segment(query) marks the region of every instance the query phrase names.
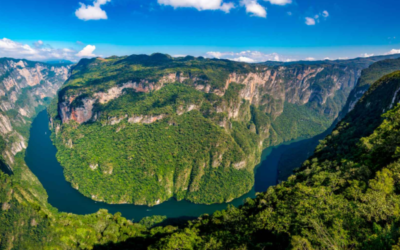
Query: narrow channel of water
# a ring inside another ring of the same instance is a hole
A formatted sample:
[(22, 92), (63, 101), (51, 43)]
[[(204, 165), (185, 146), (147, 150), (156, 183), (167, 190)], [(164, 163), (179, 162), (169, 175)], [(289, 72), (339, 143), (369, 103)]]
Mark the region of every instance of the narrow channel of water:
[(170, 218), (193, 217), (197, 217), (203, 214), (211, 214), (217, 210), (221, 210), (227, 208), (228, 204), (236, 206), (242, 205), (245, 199), (249, 197), (254, 198), (256, 192), (261, 192), (266, 191), (268, 187), (276, 184), (277, 180), (277, 167), (282, 154), (287, 150), (287, 148), (291, 143), (284, 144), (276, 147), (267, 148), (263, 153), (262, 162), (256, 169), (255, 182), (255, 186), (249, 193), (227, 204), (200, 205), (185, 201), (178, 201), (172, 199), (154, 207), (141, 206), (128, 204), (116, 205), (111, 205), (94, 201), (85, 197), (76, 190), (65, 180), (62, 167), (56, 159), (56, 154), (57, 150), (51, 141), (48, 123), (48, 117), (46, 111), (41, 111), (32, 124), (30, 137), (25, 159), (27, 164), (31, 170), (38, 178), (46, 190), (49, 196), (48, 200), (51, 205), (55, 207), (61, 212), (65, 212), (79, 214), (88, 214), (97, 212), (100, 209), (106, 209), (111, 213), (121, 212), (124, 217), (138, 221), (144, 217), (155, 215), (164, 215)]

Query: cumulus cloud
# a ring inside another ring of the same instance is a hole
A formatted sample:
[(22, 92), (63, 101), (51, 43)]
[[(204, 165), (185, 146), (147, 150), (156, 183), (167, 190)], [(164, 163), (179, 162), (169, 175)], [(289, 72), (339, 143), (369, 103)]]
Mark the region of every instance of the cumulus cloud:
[(92, 45), (88, 45), (85, 47), (75, 55), (78, 57), (96, 57), (96, 55), (92, 53), (95, 51), (96, 47), (97, 46)]
[(308, 57), (304, 60), (309, 61), (315, 61), (316, 59), (312, 57)]
[(231, 9), (235, 8), (235, 5), (232, 3), (223, 3), (220, 8), (220, 10), (224, 11), (225, 13), (229, 13)]
[(267, 1), (271, 3), (272, 4), (279, 5), (283, 5), (281, 6), (285, 5), (293, 3), (292, 2), (292, 0), (265, 0), (263, 1)]
[(329, 16), (329, 15), (328, 11), (324, 10), (324, 11), (320, 13), (315, 15), (312, 17), (306, 17), (305, 20), (305, 24), (310, 26), (315, 25), (321, 21), (322, 21), (326, 20)]
[(315, 25), (316, 23), (315, 19), (310, 17), (307, 17), (305, 18), (306, 22), (305, 20), (306, 25), (312, 26), (310, 25)]
[(392, 50), (386, 53), (385, 54), (385, 55), (389, 55), (400, 54), (400, 49), (392, 49)]
[(242, 62), (250, 63), (254, 63), (255, 61), (255, 60), (250, 58), (241, 56), (242, 57), (235, 58), (231, 60), (235, 61)]
[(84, 3), (80, 3), (81, 7), (80, 8), (76, 10), (75, 14), (79, 19), (87, 21), (89, 20), (93, 20), (108, 19), (108, 17), (105, 11), (101, 9), (101, 6), (106, 4), (106, 3), (112, 1), (110, 0), (95, 0), (92, 5), (85, 5)]
[(175, 8), (195, 8), (200, 11), (207, 10), (221, 10), (227, 13), (229, 13), (231, 9), (235, 7), (236, 6), (232, 3), (225, 3), (224, 4), (222, 0), (158, 0), (158, 3), (161, 5), (171, 6)]
[(252, 63), (256, 62), (275, 61), (293, 61), (293, 59), (288, 58), (284, 56), (282, 56), (276, 53), (272, 53), (268, 54), (257, 51), (253, 51), (247, 50), (248, 51), (236, 52), (219, 52), (213, 51), (207, 52), (205, 56), (210, 58), (225, 59), (236, 61)]
[(23, 58), (23, 59), (44, 61), (48, 60), (63, 59), (74, 61), (76, 61), (83, 57), (94, 57), (93, 52), (95, 48), (91, 51), (92, 47), (86, 48), (86, 47), (80, 52), (70, 48), (53, 48), (49, 45), (45, 45), (43, 41), (34, 42), (33, 46), (26, 44), (19, 43), (6, 38), (2, 38), (4, 39), (0, 39), (0, 57)]
[(43, 41), (40, 40), (36, 42), (35, 41), (34, 45), (36, 48), (40, 48), (41, 47), (44, 45)]
[(365, 58), (374, 56), (374, 54), (371, 54), (365, 53), (360, 55), (362, 56), (360, 57), (365, 57)]
[(256, 1), (258, 0), (242, 0), (241, 3), (242, 6), (245, 6), (246, 10), (246, 13), (250, 13), (253, 15), (251, 16), (256, 16), (266, 18), (267, 14), (266, 8), (261, 5)]

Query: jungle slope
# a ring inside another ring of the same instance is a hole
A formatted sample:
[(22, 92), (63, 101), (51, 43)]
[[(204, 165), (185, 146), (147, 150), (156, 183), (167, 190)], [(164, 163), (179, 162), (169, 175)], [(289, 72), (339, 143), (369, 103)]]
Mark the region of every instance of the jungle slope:
[(58, 149), (57, 156), (62, 165), (67, 180), (84, 195), (98, 201), (110, 203), (132, 203), (140, 205), (156, 205), (173, 197), (206, 204), (230, 201), (248, 192), (254, 184), (253, 170), (260, 158), (261, 151), (266, 147), (301, 137), (309, 137), (322, 132), (332, 124), (345, 104), (349, 93), (354, 87), (363, 68), (372, 63), (373, 59), (358, 60), (305, 64), (300, 63), (275, 66), (239, 63), (230, 61), (190, 57), (176, 58), (161, 54), (120, 57), (84, 59), (73, 68), (71, 77), (59, 92), (58, 100), (53, 103), (50, 109), (53, 127), (53, 139)]
[[(395, 94), (400, 87), (399, 73), (385, 78), (374, 85), (361, 102), (331, 136), (322, 145), (311, 160), (305, 163), (304, 168), (287, 182), (274, 187), (254, 200), (249, 199), (246, 205), (240, 209), (233, 208), (216, 213), (212, 216), (203, 216), (197, 221), (191, 222), (188, 227), (180, 229), (174, 226), (150, 228), (164, 218), (157, 217), (144, 219), (141, 223), (134, 223), (123, 218), (119, 214), (111, 215), (104, 210), (92, 215), (82, 216), (58, 212), (47, 203), (46, 193), (40, 183), (24, 164), (22, 152), (17, 154), (11, 166), (15, 172), (11, 177), (0, 172), (0, 249), (93, 249), (94, 245), (97, 249), (147, 249), (149, 245), (156, 249), (258, 249), (266, 246), (275, 249), (283, 249), (289, 246), (295, 249), (312, 249), (310, 243), (316, 249), (330, 248), (377, 249), (389, 249), (398, 242), (398, 193), (399, 188), (397, 163), (389, 165), (388, 169), (393, 172), (392, 179), (387, 178), (386, 170), (382, 170), (383, 175), (378, 173), (382, 165), (397, 160), (397, 154), (393, 154), (398, 142), (399, 110), (395, 109), (384, 122), (380, 115), (400, 100)], [(354, 151), (339, 150), (340, 154), (335, 153), (342, 143)], [(355, 165), (339, 160), (352, 157)], [(378, 160), (378, 164), (368, 162), (371, 157)], [(382, 129), (376, 129), (383, 122)], [(360, 140), (363, 135), (369, 139)], [(376, 135), (370, 136), (375, 129)]]
[[(95, 244), (105, 244), (109, 242), (120, 242), (132, 237), (137, 237), (136, 247), (143, 248), (155, 240), (147, 241), (156, 233), (147, 229), (154, 224), (166, 219), (158, 216), (143, 219), (140, 223), (134, 223), (123, 218), (118, 214), (112, 215), (103, 210), (91, 215), (81, 216), (70, 214), (60, 213), (48, 203), (46, 191), (24, 162), (25, 148), (28, 141), (30, 124), (39, 111), (45, 109), (48, 104), (68, 77), (69, 64), (49, 64), (9, 58), (0, 58), (0, 65), (0, 160), (0, 249), (10, 250), (43, 249), (92, 249)], [(157, 229), (160, 233), (173, 232), (176, 228), (171, 226)]]
[[(239, 208), (232, 207), (225, 211), (217, 212), (211, 216), (206, 215), (193, 222), (190, 226), (162, 239), (153, 245), (153, 249), (307, 249), (400, 249), (399, 235), (400, 217), (399, 211), (400, 201), (400, 139), (400, 105), (396, 106), (400, 101), (400, 70), (382, 78), (372, 85), (370, 89), (353, 109), (336, 128), (320, 145), (313, 156), (303, 164), (302, 168), (285, 182), (270, 188), (264, 193), (258, 195), (256, 199), (249, 199), (245, 205)], [(120, 245), (114, 245), (115, 248), (129, 246), (129, 241)]]
[[(393, 72), (400, 70), (400, 59), (387, 59), (375, 63), (363, 70), (356, 86), (351, 92), (344, 108), (338, 118), (341, 119), (350, 111), (354, 108), (356, 103), (370, 87), (371, 85), (382, 77)], [(282, 154), (278, 167), (278, 180), (286, 180), (292, 174), (294, 169), (299, 168), (304, 161), (313, 154), (314, 149), (318, 146), (319, 142), (333, 131), (327, 131), (321, 134), (302, 142), (302, 146), (288, 151)]]

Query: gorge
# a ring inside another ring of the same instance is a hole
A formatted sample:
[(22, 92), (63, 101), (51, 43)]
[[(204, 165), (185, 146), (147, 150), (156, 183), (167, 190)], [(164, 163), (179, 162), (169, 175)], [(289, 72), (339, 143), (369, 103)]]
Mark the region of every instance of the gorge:
[[(247, 199), (243, 207), (239, 208), (230, 207), (223, 212), (217, 211), (213, 216), (205, 215), (194, 221), (192, 226), (187, 226), (183, 229), (171, 226), (151, 228), (155, 224), (160, 222), (164, 219), (156, 217), (144, 218), (139, 223), (135, 223), (122, 217), (120, 212), (113, 215), (108, 214), (107, 211), (101, 210), (95, 214), (85, 215), (76, 215), (96, 212), (98, 208), (108, 208), (111, 212), (122, 211), (124, 216), (137, 221), (146, 215), (144, 209), (151, 214), (163, 215), (157, 212), (166, 208), (168, 217), (178, 217), (179, 213), (168, 213), (168, 206), (172, 203), (183, 205), (186, 214), (179, 214), (197, 217), (205, 212), (211, 213), (215, 210), (225, 209), (226, 204), (203, 205), (182, 201), (169, 200), (155, 207), (144, 207), (125, 204), (106, 205), (100, 202), (96, 203), (88, 198), (84, 197), (71, 187), (65, 180), (61, 167), (54, 157), (56, 150), (49, 140), (50, 132), (47, 126), (47, 114), (43, 111), (37, 117), (32, 128), (30, 140), (28, 144), (29, 136), (25, 137), (24, 145), (28, 145), (28, 149), (16, 154), (14, 158), (7, 158), (7, 150), (12, 151), (13, 140), (7, 139), (3, 153), (4, 161), (12, 167), (13, 172), (11, 176), (0, 174), (1, 181), (0, 190), (0, 203), (2, 203), (1, 220), (2, 225), (6, 225), (0, 232), (2, 236), (0, 243), (6, 249), (13, 245), (23, 249), (38, 249), (57, 246), (63, 249), (71, 248), (92, 249), (95, 244), (112, 244), (120, 242), (127, 242), (123, 244), (132, 244), (141, 249), (151, 245), (155, 249), (159, 249), (164, 244), (174, 242), (175, 238), (183, 234), (187, 240), (196, 238), (196, 246), (201, 247), (201, 244), (212, 244), (215, 235), (219, 235), (217, 241), (234, 249), (246, 244), (255, 246), (261, 242), (265, 242), (265, 237), (258, 238), (259, 232), (267, 233), (264, 225), (275, 230), (280, 223), (273, 222), (285, 217), (293, 226), (293, 233), (299, 234), (306, 238), (314, 244), (325, 244), (319, 240), (299, 232), (297, 225), (301, 228), (308, 224), (309, 230), (317, 230), (321, 224), (310, 224), (298, 218), (288, 218), (285, 214), (289, 216), (291, 212), (281, 210), (290, 202), (296, 202), (300, 200), (305, 204), (312, 200), (314, 196), (302, 196), (295, 187), (305, 191), (302, 182), (306, 175), (316, 175), (310, 180), (316, 188), (307, 186), (307, 192), (321, 192), (319, 181), (323, 174), (314, 174), (318, 169), (318, 163), (306, 161), (303, 167), (285, 182), (269, 189), (266, 193), (258, 194), (255, 199)], [(262, 140), (264, 148), (270, 146), (265, 152), (264, 156), (270, 153), (274, 158), (259, 168), (255, 179), (256, 191), (265, 191), (266, 187), (273, 185), (276, 181), (276, 177), (269, 180), (270, 184), (259, 187), (257, 178), (263, 173), (270, 177), (277, 174), (276, 169), (269, 168), (269, 166), (278, 166), (281, 156), (293, 152), (295, 143), (288, 146), (289, 151), (283, 146), (273, 150), (272, 146), (303, 136), (308, 137), (315, 135), (326, 130), (337, 117), (345, 116), (344, 122), (340, 123), (322, 144), (330, 143), (345, 142), (343, 148), (337, 152), (346, 152), (346, 148), (352, 148), (352, 141), (346, 137), (355, 136), (361, 137), (357, 134), (352, 134), (355, 127), (346, 128), (347, 124), (351, 124), (356, 120), (362, 136), (368, 136), (381, 124), (380, 114), (394, 107), (398, 101), (397, 88), (398, 76), (394, 74), (385, 78), (374, 85), (361, 100), (361, 104), (353, 105), (362, 93), (359, 90), (350, 94), (356, 83), (358, 78), (345, 78), (355, 73), (354, 69), (348, 74), (334, 72), (348, 81), (336, 88), (331, 84), (327, 84), (328, 89), (338, 88), (335, 93), (340, 95), (330, 96), (330, 92), (322, 88), (317, 84), (308, 84), (306, 79), (300, 77), (299, 84), (307, 83), (303, 86), (313, 87), (311, 92), (306, 89), (291, 89), (286, 86), (283, 91), (284, 95), (270, 92), (272, 96), (278, 100), (266, 102), (271, 105), (263, 105), (254, 94), (254, 86), (251, 79), (257, 78), (253, 75), (249, 77), (233, 77), (237, 81), (247, 81), (245, 88), (239, 88), (238, 84), (230, 82), (228, 89), (223, 85), (207, 90), (207, 85), (202, 89), (194, 90), (185, 86), (193, 83), (184, 80), (180, 83), (171, 83), (156, 91), (150, 91), (150, 87), (156, 89), (156, 85), (148, 85), (148, 93), (146, 93), (146, 85), (136, 85), (136, 92), (111, 90), (102, 87), (102, 81), (94, 80), (94, 85), (87, 85), (83, 92), (79, 92), (81, 98), (77, 97), (66, 106), (53, 102), (49, 109), (51, 120), (51, 126), (53, 130), (52, 138), (63, 133), (73, 133), (73, 129), (65, 131), (61, 126), (70, 126), (76, 129), (85, 126), (98, 126), (95, 131), (101, 131), (105, 128), (114, 127), (113, 133), (117, 133), (129, 126), (149, 126), (167, 121), (164, 125), (170, 127), (178, 127), (181, 122), (176, 116), (192, 119), (197, 118), (204, 122), (203, 117), (212, 121), (207, 123), (211, 128), (220, 127), (220, 130), (211, 130), (225, 138), (231, 134), (231, 130), (237, 129), (236, 133), (241, 132), (247, 135), (254, 134), (255, 141)], [(360, 83), (364, 83), (363, 92), (367, 91), (369, 86), (383, 76), (399, 69), (397, 65), (400, 60), (387, 60), (378, 63), (363, 72), (357, 86), (361, 88)], [(65, 204), (70, 201), (69, 207), (63, 208), (58, 211), (51, 204), (58, 208), (57, 203), (52, 201), (54, 198), (63, 199), (62, 193), (51, 188), (55, 183), (64, 185), (67, 196), (71, 195), (76, 198), (81, 199), (75, 202), (82, 203), (86, 207), (79, 211), (80, 207), (72, 201), (66, 199)], [(298, 244), (294, 241), (307, 242), (302, 238), (292, 237), (292, 243), (288, 238), (287, 233), (289, 229), (281, 228), (272, 233), (275, 240), (268, 240), (275, 246), (280, 247), (289, 244)], [(319, 158), (321, 163), (325, 159), (330, 160), (333, 154), (330, 145), (318, 147), (315, 156)], [(339, 61), (338, 64), (348, 63), (350, 65), (358, 65), (360, 72), (362, 68), (374, 62), (386, 58), (370, 58), (366, 59), (358, 59), (348, 62)], [(238, 235), (244, 235), (244, 239), (252, 239), (246, 243), (240, 239), (234, 240), (227, 237), (221, 237), (220, 230), (227, 230), (226, 228)], [(23, 136), (30, 133), (18, 129), (16, 121), (22, 121), (13, 118), (10, 112), (4, 114), (11, 120), (11, 126)], [(115, 100), (109, 100), (109, 95), (97, 95), (96, 91), (92, 91), (91, 87), (102, 89), (101, 93), (124, 94)], [(66, 89), (76, 92), (81, 86), (67, 83), (59, 93), (59, 97), (65, 95)], [(62, 140), (63, 145), (75, 148), (77, 144), (75, 139), (80, 137), (79, 133), (74, 135), (73, 140)], [(329, 185), (323, 188), (337, 188), (338, 183), (333, 176), (329, 176), (329, 181), (320, 185)], [(246, 108), (252, 124), (240, 124), (243, 117), (242, 107)], [(239, 93), (249, 99), (239, 102), (240, 106), (237, 110), (230, 108), (235, 106), (238, 96), (234, 93)], [(64, 108), (67, 119), (57, 120), (58, 107)], [(215, 109), (216, 116), (212, 111), (210, 116), (204, 117), (204, 104), (215, 104), (215, 100), (218, 105), (206, 106), (208, 111)], [(363, 178), (369, 177), (368, 171), (363, 168), (353, 173)], [(99, 99), (98, 103), (93, 102), (93, 108), (90, 117), (86, 111), (86, 107), (91, 107), (90, 99), (94, 97)], [(312, 147), (305, 152), (299, 152), (299, 159), (307, 158), (313, 151)], [(41, 103), (40, 95), (37, 99), (28, 98), (29, 101), (36, 100), (26, 105), (33, 108), (32, 103)], [(91, 167), (109, 173), (110, 169), (103, 169), (101, 163), (96, 167), (94, 163)], [(277, 201), (284, 206), (274, 206), (274, 195), (282, 196)], [(325, 70), (322, 70), (312, 78), (332, 79), (320, 74)], [(38, 175), (39, 181), (24, 164), (24, 154), (28, 165), (34, 173)], [(253, 157), (255, 163), (261, 158), (261, 148), (259, 148), (258, 154)], [(18, 110), (20, 103), (10, 99), (10, 103)], [(244, 140), (237, 150), (246, 150), (246, 140)], [(303, 90), (301, 97), (290, 97), (291, 93), (300, 93), (299, 90)], [(240, 205), (243, 201), (243, 197), (233, 201), (234, 205)], [(347, 178), (353, 170), (347, 172), (345, 165), (342, 173)], [(304, 215), (310, 223), (314, 220), (310, 213)], [(342, 210), (332, 210), (331, 213), (348, 214)], [(361, 196), (366, 205), (372, 204), (366, 197)], [(160, 120), (154, 121), (153, 117), (157, 117), (161, 114), (165, 115)], [(268, 114), (268, 123), (262, 123), (265, 118), (262, 114)], [(232, 67), (247, 68), (246, 64), (239, 64)], [(254, 177), (254, 164), (248, 174)], [(346, 107), (351, 107), (347, 110), (354, 110), (345, 117)], [(271, 213), (270, 207), (275, 208), (279, 215)], [(334, 199), (341, 202), (342, 197), (339, 193)], [(375, 145), (371, 137), (366, 145)], [(40, 181), (42, 180), (49, 194), (49, 198)], [(300, 144), (297, 149), (301, 150), (305, 148), (304, 144)], [(299, 64), (308, 69), (310, 63)], [(129, 123), (130, 114), (137, 115)], [(232, 139), (237, 143), (241, 139), (237, 136)], [(305, 100), (309, 100), (306, 105), (298, 105)], [(99, 59), (93, 59), (91, 63), (97, 64)], [(352, 233), (352, 229), (345, 225), (346, 230)], [(122, 105), (133, 102), (140, 105)], [(162, 100), (156, 104), (152, 98)], [(25, 120), (29, 126), (32, 118)], [(31, 96), (39, 92), (27, 92)], [(45, 104), (35, 110), (37, 111), (43, 109)], [(369, 128), (365, 129), (365, 124), (372, 124)], [(348, 100), (343, 93), (351, 95)], [(123, 210), (125, 205), (128, 209), (126, 214)], [(13, 218), (17, 218), (19, 223), (15, 224)], [(8, 123), (4, 123), (3, 128), (7, 129)], [(32, 228), (37, 228), (32, 237)], [(250, 190), (254, 183), (249, 181)], [(218, 110), (225, 114), (218, 116)], [(362, 225), (368, 231), (370, 226)], [(39, 150), (46, 149), (45, 155)], [(101, 106), (109, 102), (113, 105)], [(295, 125), (287, 127), (282, 126), (286, 124)], [(162, 232), (163, 236), (159, 236), (156, 232)], [(295, 167), (300, 166), (302, 160), (298, 160), (299, 164)], [(269, 66), (272, 67), (282, 67), (282, 65)], [(70, 66), (58, 66), (66, 69)], [(253, 197), (254, 193), (249, 193), (249, 197)], [(179, 80), (186, 76), (179, 75)], [(195, 100), (194, 104), (186, 101)], [(293, 194), (286, 195), (287, 190)], [(73, 212), (77, 214), (69, 214), (64, 212)], [(262, 137), (264, 132), (269, 136)], [(44, 95), (42, 99), (49, 101)], [(267, 85), (264, 91), (269, 91)], [(101, 99), (106, 103), (101, 105)], [(53, 173), (59, 176), (53, 178)], [(290, 65), (286, 67), (300, 67)], [(319, 68), (322, 66), (318, 65), (313, 67)], [(186, 99), (189, 97), (196, 97), (193, 99)], [(392, 160), (385, 159), (385, 163)], [(41, 179), (47, 175), (48, 179)], [(301, 214), (300, 209), (295, 212)], [(329, 221), (322, 222), (329, 225)], [(214, 93), (210, 96), (209, 90)], [(138, 124), (132, 121), (141, 121)], [(321, 208), (317, 211), (326, 211)], [(192, 58), (188, 61), (198, 60)], [(381, 193), (376, 195), (384, 197)], [(146, 104), (146, 99), (151, 101)], [(240, 114), (235, 114), (238, 109)], [(235, 166), (240, 170), (240, 165)], [(70, 80), (74, 78), (72, 73)], [(343, 107), (343, 113), (339, 113)], [(371, 106), (375, 109), (367, 109)], [(61, 141), (55, 141), (56, 145)], [(353, 161), (359, 161), (355, 157)], [(155, 209), (155, 213), (149, 210)], [(392, 116), (390, 121), (395, 120)], [(211, 167), (214, 162), (210, 161)], [(329, 168), (328, 164), (323, 167)], [(268, 172), (262, 173), (263, 169)], [(113, 168), (111, 174), (115, 173)], [(171, 210), (177, 208), (172, 206)], [(244, 225), (239, 227), (233, 225)], [(259, 144), (255, 143), (254, 148)], [(65, 79), (67, 75), (62, 75)], [(131, 86), (135, 86), (133, 81)], [(15, 117), (20, 117), (20, 113)], [(310, 173), (310, 169), (315, 172)], [(313, 203), (311, 207), (317, 205)], [(161, 241), (159, 237), (164, 237)], [(118, 248), (118, 244), (113, 247)], [(254, 73), (250, 72), (248, 76)], [(315, 196), (322, 195), (319, 193)], [(245, 231), (241, 230), (246, 227)], [(134, 113), (138, 111), (142, 113)], [(65, 171), (69, 171), (66, 167)], [(52, 180), (53, 184), (49, 184)], [(150, 203), (147, 205), (155, 205)], [(128, 213), (132, 212), (132, 216)], [(30, 65), (30, 62), (25, 62)]]
[(179, 200), (185, 199), (195, 203), (206, 204), (229, 202), (249, 192), (254, 184), (254, 168), (258, 163), (263, 149), (302, 137), (311, 137), (328, 129), (346, 104), (347, 98), (355, 86), (362, 70), (375, 61), (396, 56), (392, 56), (332, 62), (290, 63), (279, 65), (248, 64), (223, 60), (188, 57), (175, 58), (162, 54), (138, 55), (119, 57), (84, 59), (72, 68), (71, 76), (59, 92), (58, 97), (49, 107), (54, 134), (53, 139), (58, 150), (57, 156), (63, 167), (66, 178), (79, 192), (94, 200), (111, 204), (157, 205), (173, 197)]

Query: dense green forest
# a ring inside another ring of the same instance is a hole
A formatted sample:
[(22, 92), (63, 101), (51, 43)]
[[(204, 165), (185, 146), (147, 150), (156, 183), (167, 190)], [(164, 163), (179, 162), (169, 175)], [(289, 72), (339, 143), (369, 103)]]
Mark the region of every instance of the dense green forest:
[[(355, 107), (318, 146), (314, 154), (288, 180), (257, 195), (256, 199), (248, 199), (243, 207), (233, 207), (177, 225), (163, 226), (164, 217), (157, 216), (146, 218), (139, 222), (134, 222), (124, 219), (119, 213), (112, 215), (102, 210), (95, 214), (85, 216), (61, 213), (48, 204), (46, 192), (24, 163), (24, 150), (16, 155), (12, 174), (8, 175), (0, 172), (0, 249), (310, 249), (400, 249), (399, 237), (400, 175), (399, 159), (400, 155), (400, 106), (396, 106), (399, 101), (400, 71), (387, 75), (375, 82)], [(183, 126), (193, 127), (200, 126), (221, 135), (218, 139), (231, 138), (231, 144), (246, 155), (253, 146), (245, 143), (265, 133), (271, 118), (258, 108), (246, 103), (248, 124), (232, 120), (228, 127), (231, 133), (216, 125), (213, 114), (204, 114), (200, 108), (179, 116), (172, 112), (165, 125), (162, 121), (150, 124), (127, 124), (125, 120), (114, 126), (104, 126), (110, 130), (131, 126), (135, 131), (132, 136), (144, 136), (146, 131), (140, 131), (141, 127), (147, 126), (155, 131), (158, 129)], [(125, 107), (129, 109), (148, 110), (152, 95), (164, 94), (167, 100), (170, 93), (182, 92), (184, 96), (191, 91), (181, 84), (172, 84), (158, 93), (133, 93), (115, 101), (129, 102), (129, 98), (137, 98), (149, 94), (149, 104), (144, 97), (137, 107)], [(201, 153), (201, 141), (188, 127), (183, 130), (168, 132), (177, 137), (191, 133), (197, 152)], [(197, 93), (198, 98), (205, 104), (214, 98), (218, 101), (239, 100), (229, 94), (223, 97)], [(85, 129), (96, 131), (106, 120), (100, 118), (98, 123), (87, 123)], [(313, 119), (312, 109), (297, 112), (294, 106), (292, 113)], [(173, 110), (179, 106), (172, 102), (164, 102), (166, 106), (158, 105), (154, 108)], [(80, 137), (77, 123), (72, 122), (64, 129), (71, 129), (76, 137)], [(57, 105), (52, 104), (48, 112), (53, 115), (57, 113)], [(122, 158), (118, 151), (113, 151), (117, 156), (111, 159)], [(6, 148), (0, 140), (0, 151)], [(94, 145), (92, 150), (103, 150)], [(231, 90), (241, 86), (233, 84)], [(212, 142), (215, 138), (205, 136)], [(7, 164), (0, 158), (2, 166)]]
[[(211, 104), (222, 103), (229, 105), (243, 101), (238, 98), (238, 85), (232, 85), (224, 97), (200, 92), (191, 87), (181, 84), (170, 84), (156, 92), (150, 94), (131, 92), (97, 109), (102, 115), (97, 122), (79, 126), (73, 122), (64, 124), (61, 133), (53, 138), (59, 150), (57, 157), (64, 167), (67, 180), (87, 197), (112, 203), (158, 204), (174, 196), (179, 200), (184, 198), (197, 203), (219, 203), (231, 200), (244, 194), (250, 190), (254, 182), (253, 169), (260, 157), (260, 146), (261, 138), (255, 130), (251, 131), (250, 127), (255, 127), (251, 120), (250, 105), (244, 102), (242, 106), (243, 121), (230, 121), (228, 131), (217, 124), (227, 120), (227, 113), (217, 113)], [(132, 115), (166, 115), (164, 119), (150, 124), (130, 123), (125, 119), (113, 126), (104, 126), (108, 121), (107, 117), (118, 117), (125, 114)], [(186, 103), (198, 104), (200, 110), (194, 110), (178, 115), (176, 111)], [(73, 142), (72, 146), (65, 142), (70, 140)], [(242, 163), (239, 168), (234, 166)]]
[(394, 106), (400, 99), (395, 93), (400, 87), (400, 72), (395, 72), (377, 81), (348, 115), (336, 127), (330, 136), (323, 140), (313, 156), (309, 158), (297, 172), (286, 181), (261, 193), (254, 199), (248, 199), (244, 206), (238, 208), (230, 207), (226, 210), (202, 216), (196, 220), (177, 226), (157, 226), (164, 218), (148, 218), (139, 223), (133, 223), (123, 218), (118, 214), (109, 216), (104, 210), (92, 215), (81, 216), (59, 213), (45, 203), (45, 191), (38, 186), (33, 185), (25, 178), (18, 177), (18, 173), (26, 173), (18, 170), (12, 177), (2, 174), (1, 197), (2, 208), (0, 218), (2, 226), (0, 245), (4, 249), (53, 249), (147, 249), (399, 249), (399, 211), (400, 169), (399, 165), (400, 131), (400, 106)]
[[(268, 67), (231, 61), (189, 57), (175, 58), (161, 54), (119, 57), (84, 59), (72, 68), (72, 74), (58, 94), (58, 99), (53, 102), (49, 109), (53, 124), (53, 140), (58, 150), (57, 158), (64, 168), (66, 179), (84, 195), (95, 200), (110, 203), (127, 203), (155, 205), (174, 197), (179, 200), (186, 199), (193, 202), (209, 204), (230, 201), (248, 192), (254, 184), (254, 168), (259, 161), (262, 149), (299, 138), (307, 138), (325, 131), (332, 123), (344, 105), (351, 86), (338, 88), (342, 81), (354, 81), (356, 68), (349, 70), (347, 65), (289, 65), (285, 67), (274, 66)], [(301, 84), (309, 84), (310, 91), (304, 93), (305, 99), (298, 93)]]

